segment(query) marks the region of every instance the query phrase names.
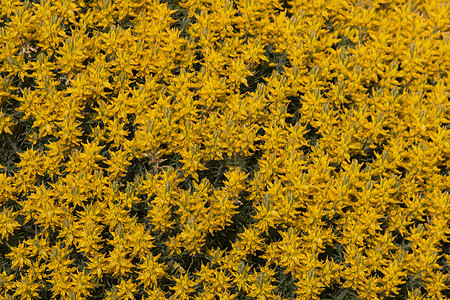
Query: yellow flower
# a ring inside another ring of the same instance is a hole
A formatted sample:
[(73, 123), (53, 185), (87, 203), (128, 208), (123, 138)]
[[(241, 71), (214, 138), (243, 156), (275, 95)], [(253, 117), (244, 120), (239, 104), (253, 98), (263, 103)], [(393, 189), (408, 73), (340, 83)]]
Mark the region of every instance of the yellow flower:
[(3, 208), (0, 214), (0, 239), (4, 239), (8, 240), (9, 236), (13, 233), (16, 228), (20, 227), (20, 224), (15, 220), (18, 215), (18, 212), (14, 212), (10, 209)]
[(189, 279), (189, 274), (180, 275), (180, 276), (176, 278), (172, 278), (175, 280), (175, 286), (169, 288), (174, 291), (173, 296), (172, 294), (171, 299), (178, 299), (185, 300), (189, 299), (189, 294), (193, 293), (196, 290), (192, 287), (194, 287), (196, 283), (190, 278)]

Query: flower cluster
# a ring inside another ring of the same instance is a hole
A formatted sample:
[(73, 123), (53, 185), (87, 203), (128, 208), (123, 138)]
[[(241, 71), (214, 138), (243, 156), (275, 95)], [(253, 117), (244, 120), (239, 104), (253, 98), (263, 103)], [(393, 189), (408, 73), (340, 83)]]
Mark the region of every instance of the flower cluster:
[(443, 1), (269, 0), (122, 0), (40, 0), (0, 0), (0, 299), (317, 299), (350, 296), (362, 299), (446, 299), (449, 295), (450, 198), (449, 193), (450, 141), (450, 6)]

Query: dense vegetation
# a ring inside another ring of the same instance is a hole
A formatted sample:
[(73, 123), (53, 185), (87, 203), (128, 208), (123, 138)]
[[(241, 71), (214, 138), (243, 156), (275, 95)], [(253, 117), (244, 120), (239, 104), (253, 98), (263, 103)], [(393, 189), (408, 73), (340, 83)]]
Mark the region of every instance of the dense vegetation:
[(450, 199), (449, 194), (450, 124), (450, 5), (445, 1), (263, 0), (196, 0), (174, 1), (142, 0), (48, 0), (36, 1), (0, 0), (0, 299), (445, 299), (450, 297)]

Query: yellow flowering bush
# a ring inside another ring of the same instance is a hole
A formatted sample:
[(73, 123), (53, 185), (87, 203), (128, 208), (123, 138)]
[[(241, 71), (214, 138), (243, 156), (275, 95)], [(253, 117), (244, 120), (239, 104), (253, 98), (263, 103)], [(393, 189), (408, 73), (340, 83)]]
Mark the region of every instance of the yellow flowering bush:
[(450, 297), (450, 177), (450, 6), (446, 1), (307, 0), (122, 0), (0, 0), (0, 299), (282, 299), (446, 299)]

